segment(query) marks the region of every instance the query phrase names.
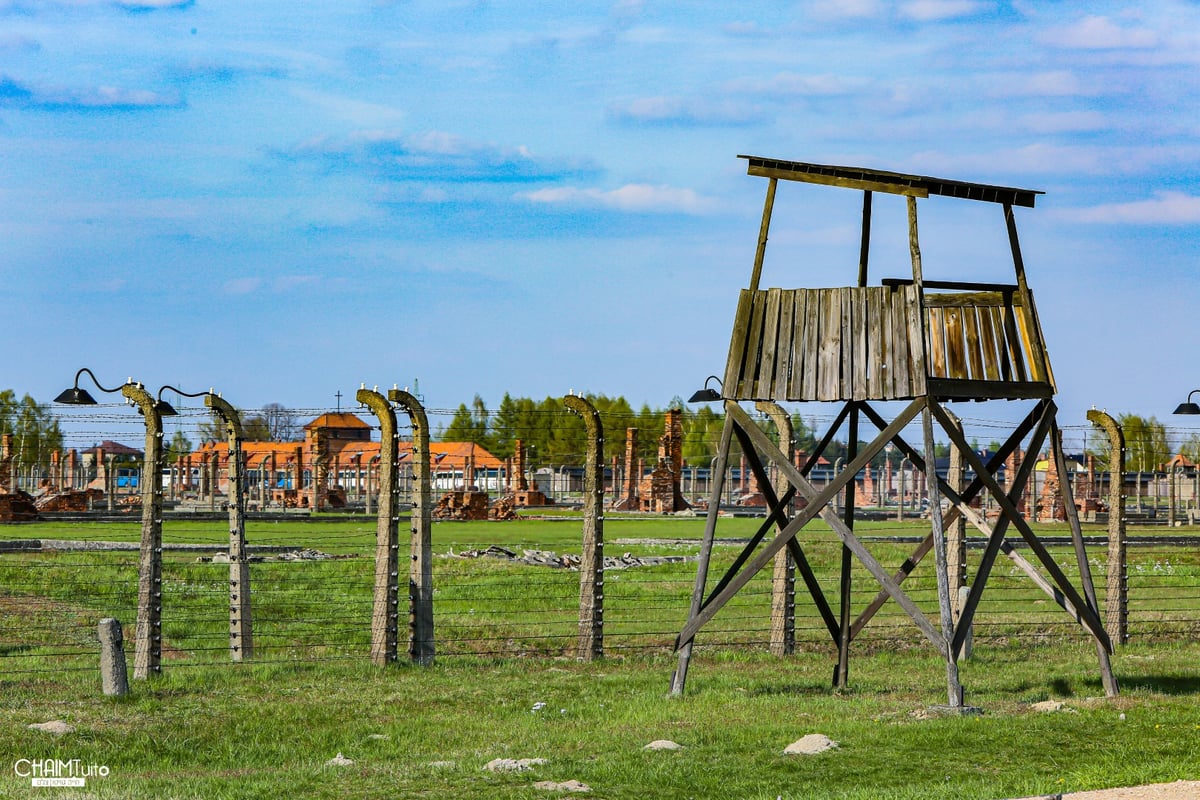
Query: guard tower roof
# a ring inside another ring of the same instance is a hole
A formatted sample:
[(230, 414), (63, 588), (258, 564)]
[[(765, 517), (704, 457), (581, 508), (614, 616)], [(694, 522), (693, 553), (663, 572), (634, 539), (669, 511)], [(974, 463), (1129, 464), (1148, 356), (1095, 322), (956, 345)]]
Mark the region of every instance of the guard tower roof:
[(738, 155), (748, 161), (748, 174), (758, 176), (919, 197), (938, 195), (1033, 208), (1036, 197), (1043, 191), (997, 186), (848, 166), (825, 165), (774, 159), (748, 155)]

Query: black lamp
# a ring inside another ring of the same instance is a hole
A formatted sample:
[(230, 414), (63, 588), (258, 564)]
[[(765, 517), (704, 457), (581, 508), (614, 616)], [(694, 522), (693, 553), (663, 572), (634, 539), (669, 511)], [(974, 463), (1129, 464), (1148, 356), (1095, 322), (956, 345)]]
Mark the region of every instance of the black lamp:
[(97, 405), (95, 398), (86, 390), (79, 387), (78, 383), (82, 374), (87, 373), (93, 382), (104, 393), (114, 393), (120, 391), (120, 387), (109, 389), (102, 386), (87, 367), (79, 369), (75, 377), (73, 387), (62, 392), (55, 398), (53, 402), (74, 405)]
[(1180, 404), (1173, 413), (1177, 415), (1200, 415), (1200, 405), (1192, 401), (1192, 396), (1196, 394), (1200, 389), (1191, 391), (1187, 398), (1187, 402)]
[(178, 412), (166, 401), (161, 398), (163, 391), (170, 390), (183, 397), (201, 397), (214, 394), (211, 390), (194, 393), (187, 393), (173, 386), (165, 385), (158, 392), (155, 406), (161, 416), (177, 416)]
[(721, 394), (713, 389), (709, 388), (709, 381), (716, 380), (718, 384), (723, 386), (717, 376), (714, 375), (707, 378), (702, 389), (695, 392), (688, 400), (689, 403), (708, 402), (720, 401), (722, 398)]

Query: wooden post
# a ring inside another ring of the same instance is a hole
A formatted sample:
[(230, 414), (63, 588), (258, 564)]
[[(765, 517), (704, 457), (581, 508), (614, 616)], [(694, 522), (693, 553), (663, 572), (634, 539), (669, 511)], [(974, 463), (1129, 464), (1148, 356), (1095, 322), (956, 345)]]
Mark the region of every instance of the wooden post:
[(127, 383), (121, 387), (122, 394), (137, 405), (142, 414), (146, 430), (144, 459), (141, 480), (142, 518), (139, 553), (138, 605), (135, 635), (135, 654), (134, 679), (141, 680), (161, 672), (162, 552), (162, 509), (161, 472), (163, 437), (162, 420), (155, 398), (148, 393), (140, 383)]
[(569, 410), (583, 419), (587, 433), (587, 447), (585, 460), (582, 544), (580, 567), (580, 606), (576, 653), (577, 660), (589, 661), (603, 656), (603, 588), (604, 584), (603, 557), (603, 427), (599, 413), (591, 403), (581, 396), (567, 395), (563, 402)]
[(357, 400), (368, 407), (379, 419), (381, 428), (380, 471), (375, 571), (370, 654), (372, 664), (382, 666), (396, 661), (398, 633), (398, 531), (397, 498), (397, 428), (394, 410), (386, 397), (376, 391), (360, 388), (356, 396)]
[(1122, 429), (1113, 417), (1102, 411), (1089, 410), (1086, 417), (1105, 431), (1110, 440), (1108, 546), (1105, 618), (1105, 627), (1113, 644), (1126, 644), (1128, 640), (1128, 599), (1127, 595), (1126, 526), (1124, 511), (1125, 498), (1123, 477), (1125, 466), (1125, 443)]
[(129, 690), (126, 659), (124, 650), (122, 629), (118, 620), (114, 618), (103, 618), (98, 623), (98, 635), (101, 649), (100, 664), (102, 691), (105, 696), (126, 696)]
[[(714, 475), (709, 477), (712, 482), (706, 520), (688, 618), (689, 623), (698, 615), (703, 601), (716, 525), (720, 507), (720, 501), (724, 488), (730, 446), (733, 436), (733, 422), (728, 410), (733, 401), (726, 401), (725, 417), (720, 444), (714, 464)], [(670, 696), (681, 696), (685, 688), (693, 641), (691, 638), (677, 642), (678, 663), (671, 680)]]
[[(1071, 529), (1073, 543), (1085, 602), (1099, 623), (1099, 608), (1078, 515), (1070, 483), (1066, 478), (1068, 471), (1062, 445), (1062, 434), (1053, 420), (1051, 426), (1051, 455), (1059, 473), (1063, 478), (1060, 482), (1059, 491)], [(1095, 633), (1097, 654), (1101, 670), (1102, 683), (1107, 696), (1112, 697), (1119, 695), (1119, 686), (1111, 667), (1110, 653), (1111, 639), (1105, 631)], [(1109, 642), (1104, 642), (1102, 638), (1109, 638)]]
[[(957, 600), (960, 596), (960, 588), (966, 585), (967, 577), (966, 554), (966, 519), (960, 515), (946, 530), (947, 564), (950, 597), (955, 598), (954, 618), (957, 623), (960, 607)], [(963, 453), (952, 444), (950, 450), (947, 483), (956, 492), (961, 493), (964, 487)], [(961, 421), (947, 409), (943, 409), (961, 435), (962, 429)]]
[[(771, 654), (779, 656), (790, 655), (794, 652), (795, 636), (795, 562), (788, 548), (784, 548), (776, 555), (773, 567), (769, 647)], [(777, 403), (769, 401), (760, 401), (755, 404), (756, 409), (768, 415), (774, 423), (779, 436), (779, 448), (790, 464), (794, 460), (794, 431), (790, 415)], [(783, 496), (782, 486), (776, 485), (774, 489), (777, 496)]]
[[(849, 687), (848, 670), (849, 651), (852, 638), (851, 626), (852, 622), (852, 612), (851, 605), (853, 552), (847, 544), (843, 543), (841, 551), (839, 622), (838, 660), (835, 668), (833, 684), (835, 689), (843, 690)], [(848, 434), (847, 461), (852, 462), (858, 457), (859, 411), (857, 404), (851, 403), (848, 421)], [(844, 492), (843, 522), (847, 531), (853, 532), (856, 504), (856, 484), (854, 475), (851, 475)]]
[[(253, 654), (250, 573), (246, 547), (244, 519), (245, 515), (246, 493), (244, 482), (245, 467), (242, 446), (243, 435), (239, 412), (220, 396), (210, 392), (204, 396), (205, 402), (221, 419), (225, 426), (228, 446), (228, 466), (227, 499), (229, 525), (230, 643), (230, 658), (236, 662), (251, 659)], [(214, 494), (217, 482), (214, 474)]]
[(402, 407), (409, 416), (413, 431), (412, 463), (413, 479), (417, 496), (411, 514), (409, 595), (410, 607), (409, 654), (412, 661), (421, 665), (433, 664), (435, 653), (431, 529), (433, 500), (432, 495), (429, 432), (427, 417), (423, 407), (415, 396), (406, 391), (394, 388), (388, 392), (388, 398)]
[(777, 184), (777, 179), (772, 176), (769, 180), (762, 218), (758, 243), (749, 287), (750, 291), (756, 291), (759, 284), (764, 259)]
[[(927, 405), (923, 413), (924, 446), (936, 573), (941, 627), (942, 634), (946, 641), (946, 649), (943, 654), (946, 661), (948, 704), (953, 710), (963, 706), (963, 689), (959, 679), (957, 663), (957, 654), (953, 649), (952, 642), (955, 637), (955, 622), (952, 604), (957, 602), (957, 597), (951, 598), (949, 587), (947, 549), (936, 469), (932, 416), (932, 409)], [(933, 404), (935, 400), (928, 398), (926, 403)]]

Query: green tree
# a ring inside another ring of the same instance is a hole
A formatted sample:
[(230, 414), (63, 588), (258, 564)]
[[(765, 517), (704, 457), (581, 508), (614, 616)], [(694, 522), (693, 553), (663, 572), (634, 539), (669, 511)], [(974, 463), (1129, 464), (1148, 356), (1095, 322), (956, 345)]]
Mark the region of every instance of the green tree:
[(1164, 425), (1153, 416), (1146, 418), (1133, 414), (1118, 414), (1116, 420), (1122, 429), (1126, 444), (1126, 468), (1131, 471), (1151, 472), (1159, 470), (1170, 458), (1170, 450)]
[(52, 452), (62, 449), (63, 439), (58, 420), (48, 406), (37, 402), (26, 393), (19, 401), (12, 389), (0, 390), (0, 434), (12, 434), (14, 461), (21, 469), (48, 468)]
[(184, 433), (182, 429), (177, 429), (167, 446), (165, 454), (165, 458), (168, 463), (176, 461), (180, 458), (185, 457), (192, 452), (193, 444)]
[(271, 441), (271, 435), (270, 426), (266, 417), (262, 413), (257, 413), (242, 417), (242, 423), (243, 437), (246, 441), (263, 442)]
[(470, 410), (465, 404), (460, 404), (449, 424), (441, 433), (441, 441), (464, 442), (471, 442), (486, 447), (488, 443), (488, 421), (489, 415), (483, 400), (476, 394)]

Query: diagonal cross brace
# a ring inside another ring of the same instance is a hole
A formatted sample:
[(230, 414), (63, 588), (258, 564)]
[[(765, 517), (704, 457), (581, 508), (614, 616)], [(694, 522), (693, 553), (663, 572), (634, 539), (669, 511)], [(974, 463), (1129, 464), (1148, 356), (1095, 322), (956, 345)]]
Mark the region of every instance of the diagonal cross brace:
[[(749, 554), (758, 544), (769, 525), (773, 522), (782, 530), (787, 522), (786, 509), (796, 493), (796, 487), (789, 486), (782, 499), (778, 499), (766, 472), (757, 456), (757, 452), (747, 435), (739, 426), (734, 429), (769, 509), (767, 523), (756, 538), (749, 543), (736, 563), (730, 568), (722, 582), (714, 591), (714, 596), (742, 565)], [(841, 626), (832, 611), (801, 546), (795, 536), (790, 536), (786, 545), (834, 642), (839, 642)]]
[(895, 582), (878, 561), (870, 554), (844, 522), (828, 508), (828, 503), (884, 445), (909, 423), (924, 406), (922, 398), (912, 402), (885, 430), (862, 450), (831, 483), (819, 491), (791, 464), (784, 459), (770, 440), (753, 422), (751, 418), (733, 401), (726, 401), (726, 413), (734, 423), (749, 436), (756, 449), (763, 451), (789, 481), (809, 502), (809, 506), (796, 515), (726, 588), (710, 600), (701, 611), (689, 619), (676, 642), (687, 642), (731, 598), (774, 557), (777, 552), (806, 524), (819, 514), (846, 546), (854, 553), (880, 584), (910, 616), (918, 627), (941, 652), (948, 646), (946, 639)]
[[(990, 538), (994, 532), (968, 504), (985, 486), (983, 481), (977, 477), (959, 494), (939, 477), (938, 486), (952, 503), (942, 521), (946, 528), (962, 515)], [(1016, 428), (1005, 443), (989, 460), (986, 466), (989, 474), (993, 474), (1012, 452), (1016, 450), (1020, 442), (1035, 426), (1037, 420), (1044, 415), (1046, 405), (1041, 401)], [(895, 573), (894, 579), (898, 584), (904, 581), (933, 547), (933, 534), (929, 533)], [(855, 638), (885, 603), (889, 595), (881, 590), (854, 622), (851, 629), (851, 636)], [(893, 441), (919, 471), (928, 475), (924, 458), (902, 438), (897, 436)], [(871, 421), (881, 430), (885, 428), (887, 422), (865, 402), (861, 408)], [(1012, 498), (1019, 497), (1028, 478), (1028, 473), (1024, 479), (1013, 483)], [(960, 622), (958, 627), (965, 631), (968, 627)], [(1044, 429), (1037, 439), (1039, 444), (1044, 435)], [(1003, 525), (1007, 527), (1007, 521), (1002, 520)]]
[[(997, 484), (993, 476), (987, 473), (980, 459), (940, 408), (934, 406), (934, 412), (944, 430), (950, 437), (954, 445), (959, 448), (977, 474), (988, 486), (1004, 514), (1018, 530), (1063, 593), (1070, 601), (1081, 617), (1081, 621), (1105, 646), (1106, 650), (1111, 647), (1107, 635), (1095, 609), (1074, 587), (1034, 533), (1010, 499)], [(1055, 408), (1051, 402), (1047, 408), (1048, 421), (1052, 427)]]

